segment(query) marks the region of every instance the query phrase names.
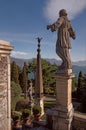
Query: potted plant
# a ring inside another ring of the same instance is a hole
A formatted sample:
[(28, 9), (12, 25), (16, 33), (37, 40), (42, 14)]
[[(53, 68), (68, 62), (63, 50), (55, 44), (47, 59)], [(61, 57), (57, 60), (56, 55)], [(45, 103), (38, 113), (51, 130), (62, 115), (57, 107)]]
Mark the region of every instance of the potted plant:
[(30, 118), (31, 111), (28, 109), (24, 109), (22, 113), (22, 117), (23, 121), (22, 125), (22, 129), (26, 129), (29, 128), (27, 129), (32, 128), (32, 126)]
[(13, 124), (12, 128), (13, 126), (12, 130), (21, 130), (20, 119), (20, 114), (16, 113), (13, 115)]
[(40, 121), (41, 117), (41, 107), (39, 105), (35, 105), (32, 110), (33, 110), (34, 120), (36, 121)]
[(29, 117), (31, 113), (32, 112), (28, 109), (24, 109), (22, 113), (22, 118), (24, 119)]

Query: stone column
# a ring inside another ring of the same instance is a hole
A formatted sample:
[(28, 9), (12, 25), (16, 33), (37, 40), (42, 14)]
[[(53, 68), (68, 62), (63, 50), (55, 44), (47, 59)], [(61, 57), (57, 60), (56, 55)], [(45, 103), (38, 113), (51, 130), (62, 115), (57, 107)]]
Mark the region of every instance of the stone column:
[(53, 130), (71, 130), (71, 124), (73, 116), (73, 112), (72, 97), (72, 78), (74, 77), (74, 73), (73, 75), (72, 70), (68, 70), (68, 72), (66, 73), (59, 73), (59, 71), (56, 75), (56, 94), (57, 92), (56, 97), (56, 107), (53, 112)]
[(32, 110), (34, 103), (33, 102), (32, 89), (32, 82), (30, 82), (30, 85), (28, 93), (29, 93), (29, 98), (30, 102), (29, 100), (30, 104), (31, 113), (32, 115)]
[(13, 48), (10, 44), (10, 43), (6, 41), (0, 40), (0, 130), (11, 130), (11, 101), (10, 92), (11, 94), (10, 89), (10, 55), (11, 51)]
[(37, 57), (37, 61), (36, 74), (36, 91), (35, 89), (36, 97), (36, 104), (40, 106), (42, 109), (42, 116), (44, 113), (44, 103), (43, 99), (44, 101), (43, 96), (43, 85), (42, 72), (41, 61), (40, 48), (40, 40), (38, 37), (38, 46), (37, 53), (38, 51)]

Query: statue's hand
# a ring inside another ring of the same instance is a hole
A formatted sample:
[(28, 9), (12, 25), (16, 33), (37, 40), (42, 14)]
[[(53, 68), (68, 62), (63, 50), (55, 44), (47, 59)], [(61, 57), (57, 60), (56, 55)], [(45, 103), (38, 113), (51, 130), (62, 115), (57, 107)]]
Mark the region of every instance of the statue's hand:
[(72, 37), (74, 39), (76, 39), (76, 36), (74, 31)]
[(47, 29), (49, 30), (50, 28), (53, 33), (55, 30), (54, 25), (47, 25)]
[(48, 31), (51, 27), (51, 25), (47, 25), (47, 29)]
[(55, 30), (54, 26), (52, 24), (51, 29), (51, 31), (54, 32)]

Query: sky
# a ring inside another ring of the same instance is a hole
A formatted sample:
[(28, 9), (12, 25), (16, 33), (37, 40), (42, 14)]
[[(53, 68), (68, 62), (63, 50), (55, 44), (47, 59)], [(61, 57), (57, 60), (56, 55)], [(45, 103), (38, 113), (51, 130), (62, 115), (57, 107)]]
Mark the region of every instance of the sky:
[(70, 51), (70, 53), (72, 61), (75, 61), (86, 60), (86, 0), (39, 0), (0, 0), (0, 40), (5, 40), (9, 42), (14, 48), (12, 52), (11, 51), (11, 56), (17, 58), (23, 58), (27, 59), (36, 58), (37, 52), (37, 37), (42, 37), (41, 46), (41, 57), (44, 58), (54, 58), (58, 60), (59, 58), (56, 53), (55, 51), (57, 36), (57, 31), (53, 32), (53, 33), (49, 30), (45, 29), (48, 24), (53, 24), (58, 18), (59, 10), (62, 9), (66, 9), (68, 14), (68, 16), (71, 21), (71, 22), (76, 34), (76, 39), (74, 40), (71, 39), (71, 42), (72, 48)]

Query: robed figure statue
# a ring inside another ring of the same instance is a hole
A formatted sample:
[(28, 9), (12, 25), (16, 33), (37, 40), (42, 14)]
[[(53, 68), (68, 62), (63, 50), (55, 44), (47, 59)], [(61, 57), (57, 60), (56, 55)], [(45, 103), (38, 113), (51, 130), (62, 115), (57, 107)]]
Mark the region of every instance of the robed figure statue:
[(61, 69), (71, 69), (72, 67), (70, 54), (69, 50), (71, 47), (70, 38), (76, 39), (74, 38), (76, 38), (75, 33), (73, 29), (70, 21), (67, 16), (67, 13), (65, 9), (63, 9), (59, 11), (59, 17), (55, 23), (51, 25), (47, 25), (47, 29), (51, 29), (52, 32), (56, 31), (58, 28), (57, 35), (56, 48), (56, 52), (58, 56), (62, 59), (62, 63), (59, 68), (59, 69), (63, 70)]

